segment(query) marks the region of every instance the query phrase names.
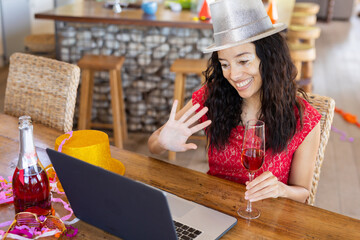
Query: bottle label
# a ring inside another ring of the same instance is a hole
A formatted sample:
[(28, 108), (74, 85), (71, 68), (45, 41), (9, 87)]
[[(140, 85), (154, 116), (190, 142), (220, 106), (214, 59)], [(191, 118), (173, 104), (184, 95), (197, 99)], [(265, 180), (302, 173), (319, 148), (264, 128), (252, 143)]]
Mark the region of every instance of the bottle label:
[(20, 169), (19, 172), (19, 179), (23, 186), (24, 184), (24, 169)]
[(26, 153), (24, 154), (25, 158), (30, 159), (37, 157), (36, 156), (36, 152), (34, 151), (30, 153)]

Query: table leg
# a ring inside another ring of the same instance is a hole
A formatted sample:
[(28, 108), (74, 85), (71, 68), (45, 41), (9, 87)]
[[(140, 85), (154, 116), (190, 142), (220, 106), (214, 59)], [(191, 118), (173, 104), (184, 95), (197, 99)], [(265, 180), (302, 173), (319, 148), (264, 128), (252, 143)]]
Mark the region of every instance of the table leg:
[(326, 20), (328, 23), (331, 22), (331, 21), (333, 17), (334, 8), (335, 0), (328, 0), (327, 12), (326, 19)]

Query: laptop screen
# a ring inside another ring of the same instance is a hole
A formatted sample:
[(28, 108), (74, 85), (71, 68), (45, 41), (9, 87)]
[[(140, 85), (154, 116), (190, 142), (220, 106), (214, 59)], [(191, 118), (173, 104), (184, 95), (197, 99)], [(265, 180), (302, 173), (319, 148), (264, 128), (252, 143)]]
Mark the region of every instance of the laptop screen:
[(86, 222), (112, 234), (124, 239), (176, 239), (176, 235), (173, 223), (165, 196), (161, 191), (148, 187), (145, 185), (109, 171), (53, 150), (47, 148), (47, 152), (59, 178), (67, 197), (76, 217)]

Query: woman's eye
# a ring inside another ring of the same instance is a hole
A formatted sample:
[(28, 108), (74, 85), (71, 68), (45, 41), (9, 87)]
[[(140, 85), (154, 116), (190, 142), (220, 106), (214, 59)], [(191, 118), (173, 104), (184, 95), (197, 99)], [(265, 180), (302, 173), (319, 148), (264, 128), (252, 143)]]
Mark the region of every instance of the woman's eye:
[(228, 64), (221, 64), (221, 67), (224, 68), (228, 67)]
[(239, 61), (239, 63), (243, 65), (249, 62), (248, 60), (243, 60)]

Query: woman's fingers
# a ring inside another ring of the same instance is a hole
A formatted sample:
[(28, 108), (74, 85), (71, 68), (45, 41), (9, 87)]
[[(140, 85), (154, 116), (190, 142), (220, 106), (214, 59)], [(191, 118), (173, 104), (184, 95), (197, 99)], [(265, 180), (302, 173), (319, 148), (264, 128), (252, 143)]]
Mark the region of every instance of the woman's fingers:
[(246, 197), (250, 200), (249, 201), (253, 202), (269, 198), (277, 198), (278, 196), (277, 192), (278, 192), (276, 188), (274, 187), (272, 188), (266, 189), (266, 191), (262, 191), (261, 193), (255, 194), (252, 196)]
[(256, 191), (254, 191), (254, 189), (249, 190), (245, 192), (245, 199), (254, 199), (260, 196), (267, 194), (272, 191), (276, 190), (277, 186), (277, 184), (266, 184), (265, 186)]
[(185, 152), (185, 151), (193, 149), (193, 150), (197, 149), (197, 145), (193, 143), (186, 143), (184, 144), (179, 144), (176, 146), (170, 146), (168, 150), (178, 152)]
[(182, 145), (184, 146), (184, 151), (192, 149), (194, 150), (197, 149), (197, 145), (193, 143), (190, 143)]
[(192, 117), (185, 122), (187, 123), (183, 123), (187, 126), (191, 126), (191, 124), (192, 124), (199, 120), (208, 110), (208, 109), (209, 108), (205, 107), (202, 109)]
[(176, 110), (177, 110), (178, 100), (174, 100), (170, 114), (169, 119), (170, 120), (175, 120)]
[(266, 182), (263, 182), (250, 189), (245, 193), (245, 197), (255, 197), (259, 195), (259, 192), (261, 195), (263, 191), (267, 192), (268, 191), (264, 189), (271, 188), (276, 184), (269, 181), (264, 181)]
[(173, 151), (178, 152), (186, 151), (192, 149), (197, 149), (196, 144), (192, 143), (186, 143), (189, 136), (198, 131), (208, 126), (211, 122), (210, 120), (203, 122), (205, 123), (198, 124), (190, 128), (189, 126), (197, 121), (202, 116), (209, 110), (206, 108), (201, 109), (198, 113), (194, 114), (201, 104), (196, 104), (193, 106), (182, 115), (179, 120), (176, 120), (176, 112), (178, 104), (178, 100), (175, 100), (172, 106), (168, 122), (164, 126), (160, 132), (158, 141), (165, 149)]
[(205, 128), (211, 124), (211, 120), (208, 120), (204, 122), (203, 123), (196, 125), (189, 130), (191, 130), (191, 134), (192, 134), (201, 130)]
[(277, 179), (271, 172), (267, 171), (261, 174), (261, 175), (257, 177), (252, 181), (247, 184), (246, 189), (250, 189), (254, 187), (260, 183), (268, 179), (269, 178), (276, 178), (273, 180), (277, 181)]
[(267, 179), (257, 184), (252, 187), (249, 187), (250, 184), (249, 183), (247, 187), (245, 188), (248, 189), (249, 194), (250, 193), (253, 193), (262, 189), (270, 185), (273, 185), (277, 183), (278, 182), (276, 177), (270, 177), (272, 178), (267, 178)]
[(200, 106), (200, 104), (196, 103), (198, 104), (196, 104), (189, 109), (189, 110), (184, 113), (182, 117), (177, 121), (181, 122), (185, 122)]
[(280, 189), (280, 183), (276, 177), (270, 172), (265, 172), (252, 181), (247, 184), (246, 189), (248, 189), (245, 193), (245, 199), (247, 199), (250, 201), (256, 201), (264, 199), (271, 197), (275, 198), (279, 196)]

